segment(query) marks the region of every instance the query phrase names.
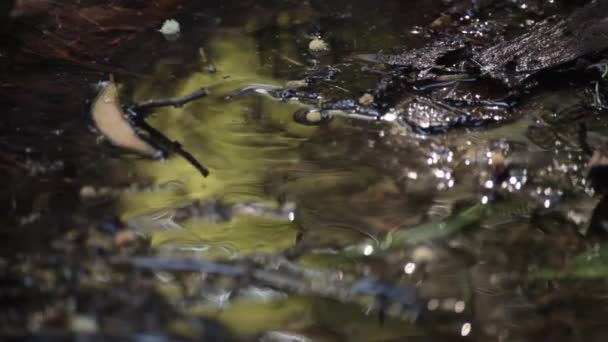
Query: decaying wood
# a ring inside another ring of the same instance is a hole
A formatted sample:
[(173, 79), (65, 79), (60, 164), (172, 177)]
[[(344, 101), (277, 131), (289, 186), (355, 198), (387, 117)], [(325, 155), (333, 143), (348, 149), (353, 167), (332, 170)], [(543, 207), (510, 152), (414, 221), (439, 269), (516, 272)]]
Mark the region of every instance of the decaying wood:
[(437, 42), (425, 47), (408, 50), (400, 54), (359, 55), (360, 59), (396, 66), (403, 66), (413, 70), (443, 69), (453, 63), (471, 61), (473, 67), (478, 68), (481, 74), (499, 80), (511, 86), (516, 86), (541, 71), (554, 68), (592, 54), (608, 49), (608, 0), (596, 0), (565, 18), (555, 16), (547, 19), (533, 27), (526, 33), (513, 39), (482, 49), (476, 53), (462, 40), (455, 38)]
[(381, 54), (359, 55), (358, 58), (367, 61), (383, 63), (388, 65), (397, 66), (406, 66), (415, 70), (420, 70), (429, 69), (438, 66), (441, 62), (440, 60), (449, 54), (462, 51), (465, 46), (464, 42), (460, 40), (456, 40), (447, 42), (441, 41), (422, 48), (409, 50), (399, 54)]
[(608, 48), (608, 0), (597, 0), (583, 8), (576, 11), (570, 17), (563, 19), (553, 17), (546, 20), (534, 27), (528, 32), (509, 41), (498, 44), (485, 50), (476, 58), (481, 66), (482, 72), (493, 78), (500, 79), (511, 85), (518, 85), (529, 77), (543, 70), (555, 67), (575, 60), (580, 57), (604, 50)]

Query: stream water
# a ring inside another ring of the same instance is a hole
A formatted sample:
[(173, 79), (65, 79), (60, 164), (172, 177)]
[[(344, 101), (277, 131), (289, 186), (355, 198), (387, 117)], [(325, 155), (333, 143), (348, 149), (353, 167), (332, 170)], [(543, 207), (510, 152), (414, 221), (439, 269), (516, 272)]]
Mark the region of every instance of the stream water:
[[(312, 73), (329, 74), (311, 88), (323, 96), (319, 101), (361, 97), (382, 78), (365, 70), (379, 66), (352, 57), (356, 55), (421, 47), (433, 38), (424, 32), (445, 6), (439, 1), (368, 1), (288, 2), (246, 10), (233, 4), (211, 17), (200, 4), (176, 17), (183, 30), (178, 40), (164, 42), (162, 57), (141, 61), (149, 66), (144, 77), (123, 76), (125, 102), (184, 95), (205, 86), (211, 94), (179, 108), (157, 109), (147, 121), (192, 154), (212, 172), (206, 179), (184, 159), (174, 155), (162, 162), (140, 158), (95, 141), (81, 117), (67, 128), (95, 153), (83, 152), (87, 166), (64, 185), (77, 196), (46, 211), (7, 211), (0, 276), (7, 281), (0, 295), (7, 310), (0, 317), (4, 335), (33, 332), (41, 336), (89, 335), (168, 339), (172, 336), (223, 340), (294, 341), (527, 341), (542, 337), (554, 341), (600, 341), (608, 335), (605, 319), (607, 299), (605, 251), (589, 227), (599, 199), (586, 179), (588, 157), (579, 144), (578, 122), (586, 122), (590, 136), (602, 140), (608, 121), (591, 107), (596, 83), (559, 79), (530, 91), (499, 122), (488, 127), (450, 129), (444, 134), (420, 135), (395, 121), (358, 119), (340, 115), (323, 125), (302, 125), (292, 115), (311, 104), (277, 99), (264, 91)], [(305, 290), (264, 284), (228, 274), (165, 269), (126, 270), (111, 260), (136, 256), (168, 260), (186, 259), (248, 266), (247, 260), (265, 260), (249, 266), (290, 273), (269, 264), (280, 259), (305, 272), (301, 283), (311, 282)], [(469, 19), (519, 32), (543, 15), (570, 9), (558, 1), (523, 1), (495, 11), (502, 17), (486, 15)], [(307, 45), (318, 36), (330, 45), (327, 53), (313, 54)], [(51, 200), (61, 202), (49, 184)], [(121, 229), (120, 238), (106, 232)], [(353, 280), (341, 290), (341, 279)], [(354, 296), (355, 288), (368, 296)], [(415, 295), (415, 304), (403, 298)], [(55, 228), (39, 235), (46, 226)]]

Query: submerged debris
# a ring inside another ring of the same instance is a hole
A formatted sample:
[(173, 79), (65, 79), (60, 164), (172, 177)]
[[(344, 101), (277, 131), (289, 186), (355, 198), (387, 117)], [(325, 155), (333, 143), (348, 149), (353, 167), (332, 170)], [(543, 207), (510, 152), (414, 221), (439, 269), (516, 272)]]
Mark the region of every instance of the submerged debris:
[[(431, 69), (446, 71), (458, 63), (470, 64), (468, 69), (478, 69), (481, 74), (501, 81), (512, 86), (519, 85), (530, 77), (542, 71), (560, 66), (584, 56), (603, 51), (608, 48), (608, 1), (596, 1), (576, 11), (568, 18), (551, 17), (533, 27), (527, 32), (510, 40), (487, 47), (470, 45), (468, 37), (456, 35), (447, 39), (440, 39), (425, 47), (405, 51), (399, 54), (358, 55), (360, 59), (373, 62), (379, 62), (394, 66), (402, 66), (413, 70), (426, 72)], [(431, 25), (443, 27), (443, 21), (439, 19)], [(450, 16), (443, 16), (439, 18), (447, 18)]]
[(305, 80), (290, 80), (285, 83), (285, 89), (296, 89), (303, 88), (308, 86), (308, 82)]
[(491, 47), (479, 54), (476, 58), (480, 64), (481, 71), (493, 78), (502, 80), (512, 85), (520, 84), (529, 77), (541, 71), (570, 62), (580, 57), (605, 50), (608, 46), (608, 0), (596, 1), (573, 13), (570, 17), (563, 19), (552, 17), (537, 25), (528, 32), (509, 41)]
[(308, 47), (311, 52), (316, 53), (324, 52), (329, 50), (329, 45), (323, 40), (319, 38), (315, 38), (309, 43)]
[(284, 203), (276, 207), (272, 207), (259, 203), (241, 203), (231, 204), (220, 201), (202, 202), (197, 201), (174, 209), (168, 212), (153, 212), (131, 218), (126, 222), (128, 226), (136, 230), (140, 226), (144, 226), (148, 229), (156, 225), (163, 226), (162, 222), (153, 223), (160, 217), (169, 217), (168, 222), (182, 223), (188, 221), (201, 221), (218, 223), (231, 221), (241, 216), (246, 216), (278, 220), (287, 222), (294, 221), (295, 203), (290, 202)]
[(330, 121), (331, 120), (331, 116), (327, 111), (323, 111), (316, 109), (303, 108), (297, 111), (293, 114), (294, 121), (304, 125), (310, 125), (314, 126), (317, 125), (321, 125)]
[(440, 59), (450, 60), (446, 57), (450, 54), (464, 53), (465, 43), (460, 40), (451, 40), (449, 41), (438, 41), (429, 46), (417, 49), (408, 50), (398, 54), (359, 55), (358, 58), (365, 61), (378, 62), (393, 66), (405, 66), (415, 70), (423, 70), (438, 67), (443, 63)]
[(177, 272), (199, 272), (227, 277), (240, 277), (253, 283), (300, 295), (312, 295), (329, 299), (358, 304), (365, 303), (365, 299), (370, 297), (380, 302), (377, 308), (383, 310), (386, 304), (398, 304), (401, 310), (396, 315), (416, 318), (422, 308), (421, 301), (417, 290), (412, 287), (394, 286), (372, 278), (359, 278), (342, 272), (323, 269), (308, 269), (282, 258), (266, 257), (261, 256), (255, 260), (248, 261), (246, 266), (236, 263), (221, 263), (191, 259), (169, 259), (149, 257), (115, 258), (112, 262), (116, 265), (122, 265), (137, 269), (161, 270)]
[(163, 34), (164, 35), (166, 39), (171, 41), (175, 40), (179, 37), (180, 31), (180, 26), (179, 22), (173, 19), (169, 19), (164, 22), (159, 32)]
[[(487, 27), (479, 27), (480, 37), (472, 38), (467, 32), (476, 29), (476, 24), (460, 23), (458, 33), (448, 32), (426, 46), (407, 50), (398, 54), (359, 54), (356, 58), (365, 61), (384, 64), (392, 67), (373, 89), (357, 100), (336, 98), (320, 104), (308, 102), (314, 109), (297, 112), (294, 117), (298, 123), (317, 124), (322, 121), (312, 114), (325, 110), (338, 110), (353, 118), (368, 119), (373, 116), (403, 125), (418, 133), (427, 134), (444, 133), (452, 128), (465, 127), (475, 127), (512, 120), (517, 113), (513, 110), (518, 101), (527, 91), (523, 86), (530, 77), (544, 71), (549, 71), (584, 57), (599, 59), (594, 54), (608, 49), (608, 1), (594, 1), (565, 18), (551, 17), (513, 39), (505, 41), (500, 30), (488, 31)], [(451, 24), (449, 20), (452, 16), (446, 13), (432, 24), (438, 31)], [(307, 96), (298, 96), (298, 100), (305, 100)], [(482, 24), (491, 28), (493, 24)], [(484, 3), (480, 8), (489, 5)]]
[[(110, 80), (105, 84), (93, 103), (91, 110), (91, 114), (95, 125), (99, 130), (113, 145), (124, 148), (150, 158), (159, 159), (165, 158), (167, 150), (179, 154), (198, 170), (205, 178), (209, 173), (208, 169), (199, 162), (177, 142), (169, 139), (163, 134), (145, 122), (146, 114), (136, 112), (152, 108), (167, 106), (180, 107), (186, 103), (207, 95), (209, 90), (202, 88), (191, 94), (183, 97), (146, 101), (126, 107), (126, 113), (121, 105), (118, 95), (118, 87), (111, 75)], [(149, 142), (137, 133), (136, 128), (143, 130), (148, 134)]]
[(360, 97), (358, 101), (360, 105), (366, 106), (372, 104), (374, 101), (374, 96), (368, 93), (365, 93)]
[(430, 28), (434, 30), (435, 31), (441, 31), (445, 29), (454, 22), (452, 16), (445, 14), (443, 14), (438, 17), (430, 24)]

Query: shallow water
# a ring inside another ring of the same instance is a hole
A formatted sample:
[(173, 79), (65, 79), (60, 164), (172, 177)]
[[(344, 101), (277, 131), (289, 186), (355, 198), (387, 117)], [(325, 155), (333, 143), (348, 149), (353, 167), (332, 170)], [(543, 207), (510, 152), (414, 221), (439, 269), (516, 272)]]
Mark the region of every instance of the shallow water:
[[(576, 123), (585, 120), (595, 136), (603, 136), (607, 121), (589, 106), (591, 83), (561, 81), (526, 95), (508, 117), (489, 127), (453, 129), (444, 134), (419, 135), (396, 122), (360, 120), (338, 115), (325, 125), (309, 126), (295, 122), (292, 114), (311, 104), (277, 99), (261, 92), (238, 92), (247, 87), (258, 89), (278, 86), (329, 66), (339, 69), (337, 76), (312, 86), (327, 99), (358, 98), (379, 80), (379, 76), (360, 71), (370, 63), (353, 59), (353, 55), (421, 46), (431, 38), (419, 32), (439, 14), (440, 1), (343, 2), (259, 5), (250, 12), (228, 6), (214, 18), (205, 17), (203, 7), (179, 15), (183, 35), (176, 41), (166, 43), (163, 59), (152, 60), (146, 77), (124, 79), (129, 102), (188, 94), (205, 85), (212, 94), (180, 108), (158, 109), (148, 122), (181, 145), (212, 171), (205, 179), (190, 164), (175, 155), (163, 162), (134, 158), (102, 145), (105, 180), (78, 180), (94, 189), (94, 196), (81, 196), (77, 206), (79, 215), (66, 234), (61, 228), (48, 255), (75, 255), (70, 248), (79, 226), (102, 226), (113, 216), (146, 242), (137, 249), (106, 248), (99, 260), (82, 270), (81, 290), (63, 289), (59, 279), (71, 279), (61, 267), (47, 269), (37, 259), (45, 259), (45, 250), (36, 254), (27, 242), (17, 256), (3, 256), (3, 272), (17, 279), (34, 278), (48, 286), (52, 295), (73, 318), (65, 329), (80, 332), (74, 317), (97, 322), (93, 333), (122, 334), (118, 322), (102, 323), (105, 311), (95, 304), (111, 286), (129, 293), (129, 276), (105, 257), (140, 256), (193, 259), (247, 265), (247, 259), (287, 257), (301, 272), (302, 289), (269, 285), (223, 274), (154, 270), (146, 282), (178, 318), (165, 329), (153, 323), (132, 324), (139, 333), (197, 335), (189, 319), (203, 317), (221, 322), (235, 336), (266, 341), (442, 341), (455, 339), (523, 341), (546, 335), (555, 341), (605, 337), (606, 292), (602, 245), (586, 232), (598, 200), (586, 180), (587, 158), (579, 145)], [(538, 16), (521, 6), (495, 12), (519, 24)], [(320, 56), (310, 53), (307, 43), (317, 34), (330, 43), (330, 52)], [(122, 302), (125, 323), (149, 306)], [(24, 310), (30, 315), (28, 328), (44, 334), (58, 330), (32, 323), (39, 309)], [(82, 246), (106, 247), (108, 239), (91, 234)], [(291, 274), (270, 262), (256, 262), (250, 267)], [(551, 12), (566, 6), (530, 3)], [(416, 293), (415, 305), (404, 299), (405, 293)], [(151, 309), (151, 322), (164, 321)], [(364, 288), (366, 278), (380, 281)], [(313, 276), (316, 269), (328, 275)]]

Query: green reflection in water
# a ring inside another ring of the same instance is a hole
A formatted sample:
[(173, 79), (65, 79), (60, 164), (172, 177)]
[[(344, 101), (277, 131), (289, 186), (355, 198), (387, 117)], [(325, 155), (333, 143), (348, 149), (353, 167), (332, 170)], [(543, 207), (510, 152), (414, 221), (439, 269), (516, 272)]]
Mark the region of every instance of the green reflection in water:
[[(148, 121), (172, 139), (177, 140), (212, 172), (206, 179), (182, 158), (174, 157), (163, 163), (142, 160), (135, 162), (137, 174), (155, 184), (177, 181), (181, 184), (179, 191), (162, 191), (126, 194), (121, 199), (121, 217), (126, 220), (148, 215), (148, 221), (140, 219), (138, 229), (151, 235), (151, 245), (160, 254), (186, 254), (207, 259), (222, 259), (257, 253), (277, 253), (294, 245), (298, 229), (319, 230), (318, 236), (325, 240), (351, 243), (361, 238), (362, 234), (351, 229), (358, 223), (345, 224), (354, 211), (342, 198), (350, 194), (363, 191), (371, 184), (378, 182), (377, 171), (370, 166), (354, 164), (341, 144), (326, 149), (320, 148), (318, 141), (310, 145), (319, 129), (298, 124), (292, 120), (292, 115), (301, 105), (280, 102), (261, 96), (245, 96), (227, 100), (226, 95), (251, 84), (282, 85), (286, 80), (273, 78), (276, 57), (258, 48), (253, 37), (242, 35), (239, 31), (223, 30), (212, 38), (205, 47), (208, 55), (212, 55), (218, 72), (211, 74), (203, 70), (173, 83), (170, 91), (158, 87), (171, 75), (166, 66), (158, 65), (152, 79), (145, 79), (135, 86), (134, 97), (138, 99), (184, 95), (204, 86), (210, 89), (211, 95), (181, 108), (160, 110)], [(217, 318), (239, 335), (257, 333), (268, 330), (280, 330), (301, 333), (319, 340), (335, 341), (349, 335), (349, 340), (391, 339), (420, 333), (402, 320), (389, 320), (380, 326), (376, 316), (365, 313), (365, 306), (343, 304), (310, 297), (292, 296), (271, 302), (259, 302), (243, 299), (232, 300), (220, 311), (206, 307), (192, 310), (191, 314)], [(284, 195), (309, 210), (296, 210), (296, 222), (251, 216), (236, 216), (225, 222), (210, 222), (193, 216), (165, 230), (154, 222), (158, 213), (170, 213), (160, 217), (169, 218), (171, 210), (195, 201), (206, 202), (219, 200), (226, 204), (250, 202), (276, 207), (279, 195)], [(279, 35), (278, 48), (283, 55), (295, 56), (295, 44), (283, 35)], [(335, 264), (335, 258), (318, 258), (312, 263), (319, 266)], [(336, 121), (331, 129), (337, 132), (345, 125)], [(325, 208), (333, 213), (316, 212)]]
[(235, 329), (236, 334), (247, 335), (261, 331), (287, 331), (297, 334), (301, 334), (318, 341), (382, 341), (411, 336), (417, 336), (421, 334), (421, 330), (401, 320), (388, 319), (379, 325), (378, 317), (372, 314), (366, 314), (360, 306), (340, 303), (335, 301), (299, 296), (293, 296), (288, 298), (269, 301), (258, 301), (247, 299), (236, 300), (226, 308), (221, 310), (204, 308), (193, 308), (189, 314), (216, 318)]
[(293, 245), (295, 240), (295, 231), (291, 224), (279, 221), (274, 221), (253, 217), (242, 216), (225, 223), (191, 222), (184, 225), (185, 232), (181, 230), (160, 231), (154, 234), (151, 242), (152, 246), (161, 246), (168, 243), (181, 245), (185, 247), (196, 246), (198, 250), (206, 251), (205, 258), (227, 258), (232, 257), (239, 253), (272, 253), (279, 252)]
[(263, 83), (271, 86), (283, 83), (268, 76), (259, 60), (254, 40), (235, 32), (224, 32), (210, 41), (208, 49), (215, 57), (218, 72), (214, 74), (203, 72), (193, 73), (186, 79), (175, 82), (170, 93), (158, 91), (157, 84), (167, 71), (161, 69), (156, 72), (157, 81), (146, 80), (136, 86), (135, 98), (147, 98), (189, 93), (203, 86), (208, 87), (213, 95), (181, 108), (161, 110), (150, 122), (172, 139), (177, 140), (197, 158), (212, 170), (209, 178), (203, 178), (183, 159), (174, 156), (165, 163), (137, 162), (137, 171), (156, 184), (176, 180), (183, 183), (185, 193), (178, 196), (159, 194), (131, 195), (122, 201), (123, 217), (128, 218), (157, 209), (169, 207), (194, 200), (206, 200), (219, 197), (227, 203), (249, 201), (262, 202), (272, 205), (277, 202), (265, 192), (265, 181), (268, 171), (283, 166), (296, 164), (301, 160), (296, 147), (316, 129), (292, 123), (291, 114), (296, 106), (260, 97), (246, 97), (229, 100), (225, 96), (247, 85)]
[(599, 243), (591, 246), (586, 250), (572, 259), (563, 269), (556, 269), (548, 268), (540, 270), (533, 274), (531, 278), (544, 279), (605, 279), (608, 275), (608, 243)]
[[(256, 40), (232, 30), (224, 30), (217, 34), (206, 46), (209, 55), (213, 55), (218, 72), (211, 74), (205, 71), (190, 73), (188, 77), (177, 82), (171, 92), (161, 91), (158, 86), (169, 73), (165, 66), (159, 64), (152, 80), (146, 79), (136, 86), (134, 96), (139, 99), (187, 94), (203, 86), (209, 87), (212, 94), (183, 108), (161, 110), (149, 121), (156, 127), (180, 143), (211, 170), (211, 175), (204, 179), (183, 159), (174, 157), (164, 163), (141, 161), (136, 163), (138, 173), (156, 184), (174, 181), (181, 181), (182, 187), (179, 192), (159, 192), (124, 196), (121, 205), (123, 218), (127, 220), (133, 218), (169, 210), (196, 201), (220, 200), (226, 204), (248, 202), (260, 203), (270, 207), (276, 207), (278, 197), (286, 196), (304, 209), (296, 211), (296, 225), (285, 222), (271, 222), (249, 218), (236, 218), (223, 223), (199, 222), (195, 216), (188, 222), (179, 224), (185, 229), (171, 230), (158, 230), (152, 221), (148, 221), (152, 227), (138, 227), (143, 231), (155, 231), (152, 235), (152, 243), (155, 247), (204, 245), (208, 247), (206, 257), (259, 252), (278, 252), (294, 244), (296, 228), (323, 231), (323, 240), (344, 242), (370, 235), (361, 229), (356, 215), (367, 214), (374, 215), (383, 214), (364, 201), (361, 208), (355, 209), (346, 200), (352, 194), (366, 190), (380, 179), (377, 170), (363, 163), (352, 163), (348, 144), (337, 144), (337, 135), (353, 134), (351, 126), (338, 120), (318, 134), (319, 128), (300, 125), (292, 121), (292, 113), (302, 105), (281, 102), (259, 95), (227, 98), (238, 90), (254, 84), (280, 85), (286, 82), (272, 77), (276, 61), (265, 54), (265, 50), (256, 46)], [(279, 39), (280, 51), (285, 55), (294, 53), (294, 43), (288, 44), (285, 39)]]

